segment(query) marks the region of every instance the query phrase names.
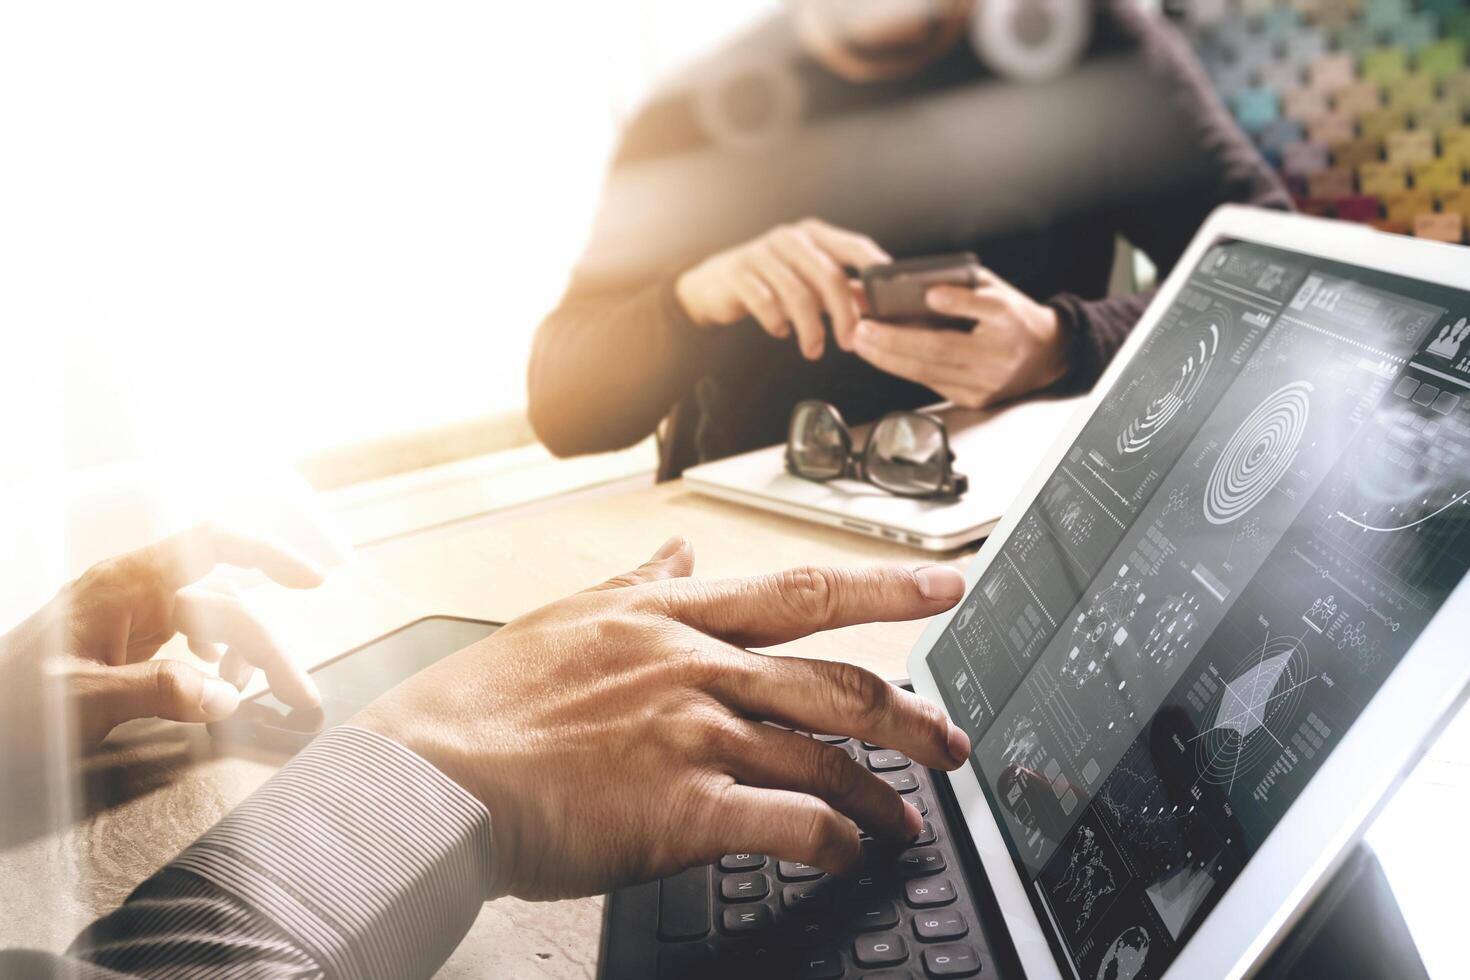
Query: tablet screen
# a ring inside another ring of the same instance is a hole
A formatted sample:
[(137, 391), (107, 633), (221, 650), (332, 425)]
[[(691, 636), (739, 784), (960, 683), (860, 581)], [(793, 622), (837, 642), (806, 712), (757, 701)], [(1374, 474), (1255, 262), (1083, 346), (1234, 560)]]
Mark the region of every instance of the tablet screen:
[(1238, 241), (1215, 242), (1010, 534), (926, 658), (948, 709), (975, 745), (971, 762), (1065, 975), (1122, 979), (1161, 975), (1303, 789), (1462, 576), (1470, 547), (1470, 294)]

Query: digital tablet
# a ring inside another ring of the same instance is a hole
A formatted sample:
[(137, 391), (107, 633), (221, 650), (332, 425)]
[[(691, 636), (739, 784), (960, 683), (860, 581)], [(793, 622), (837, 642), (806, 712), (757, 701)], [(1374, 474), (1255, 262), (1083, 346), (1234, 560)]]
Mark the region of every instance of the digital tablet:
[(1470, 265), (1465, 249), (1304, 217), (1225, 207), (1207, 222), (1126, 344), (971, 564), (967, 598), (928, 626), (908, 661), (915, 690), (943, 704), (975, 746), (970, 762), (950, 779), (1028, 977), (1237, 977), (1259, 962), (1323, 882), (1464, 696), (1470, 676), (1470, 596), (1464, 583), (1470, 548)]

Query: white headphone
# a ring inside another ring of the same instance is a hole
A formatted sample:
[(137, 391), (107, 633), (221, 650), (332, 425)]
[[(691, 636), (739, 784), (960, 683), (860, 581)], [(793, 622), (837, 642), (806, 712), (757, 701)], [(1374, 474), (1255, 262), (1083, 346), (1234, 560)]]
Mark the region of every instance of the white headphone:
[(1090, 39), (1092, 18), (1087, 0), (977, 0), (970, 30), (971, 42), (979, 57), (998, 75), (1023, 81), (1038, 81), (1061, 75), (1077, 63)]

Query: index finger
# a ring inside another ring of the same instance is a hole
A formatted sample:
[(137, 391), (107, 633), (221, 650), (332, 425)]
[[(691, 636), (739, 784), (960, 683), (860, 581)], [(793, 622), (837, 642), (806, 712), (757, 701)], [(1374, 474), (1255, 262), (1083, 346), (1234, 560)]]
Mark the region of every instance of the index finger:
[(802, 225), (821, 248), (840, 263), (859, 269), (869, 266), (889, 263), (893, 258), (872, 239), (865, 235), (838, 228), (816, 219), (810, 219)]
[(313, 563), (289, 550), (225, 530), (211, 524), (202, 524), (162, 539), (136, 552), (134, 556), (158, 576), (163, 586), (173, 592), (203, 578), (219, 563), (261, 571), (278, 583), (293, 588), (311, 588), (321, 584), (324, 575)]
[(916, 568), (888, 565), (861, 567), (802, 567), (768, 575), (693, 584), (672, 584), (666, 596), (670, 616), (698, 630), (741, 646), (767, 646), (792, 640), (817, 632), (862, 623), (912, 620), (944, 612), (962, 597), (965, 580), (954, 568), (936, 564)]
[(935, 285), (925, 292), (925, 301), (929, 308), (942, 315), (982, 319), (989, 313), (1004, 309), (1007, 305), (1006, 298), (993, 279), (974, 287), (951, 285)]

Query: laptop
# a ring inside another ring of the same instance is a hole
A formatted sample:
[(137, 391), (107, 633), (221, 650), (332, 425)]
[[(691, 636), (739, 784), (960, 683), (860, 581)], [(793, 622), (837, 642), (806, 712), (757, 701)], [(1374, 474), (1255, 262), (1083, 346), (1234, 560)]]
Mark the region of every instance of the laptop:
[[(955, 471), (968, 476), (969, 490), (957, 500), (917, 500), (895, 496), (863, 482), (845, 479), (822, 483), (796, 477), (786, 472), (784, 444), (692, 467), (683, 474), (685, 484), (699, 493), (931, 551), (949, 551), (984, 537), (995, 526), (1044, 452), (1084, 399), (1080, 398), (1040, 398), (985, 410), (969, 410), (943, 405), (924, 410), (943, 419), (949, 432)], [(871, 426), (854, 427), (854, 437), (860, 446)]]
[(769, 855), (743, 854), (614, 894), (607, 903), (601, 977), (1008, 977), (1053, 980), (1239, 977), (1256, 970), (1323, 886), (1390, 793), (1465, 698), (1470, 668), (1463, 644), (1470, 617), (1470, 256), (1465, 249), (1297, 216), (1225, 207), (1209, 219), (1081, 410), (1052, 445), (967, 572), (971, 590), (952, 612), (930, 621), (907, 661), (914, 691), (943, 705), (974, 743), (970, 763), (950, 775), (926, 771), (878, 747), (836, 742), (925, 812), (926, 832), (908, 848), (869, 850), (855, 872), (834, 876)]

